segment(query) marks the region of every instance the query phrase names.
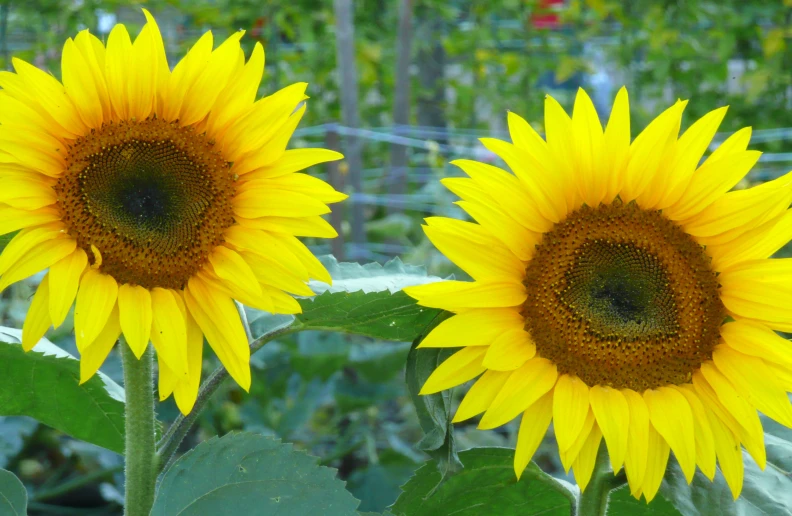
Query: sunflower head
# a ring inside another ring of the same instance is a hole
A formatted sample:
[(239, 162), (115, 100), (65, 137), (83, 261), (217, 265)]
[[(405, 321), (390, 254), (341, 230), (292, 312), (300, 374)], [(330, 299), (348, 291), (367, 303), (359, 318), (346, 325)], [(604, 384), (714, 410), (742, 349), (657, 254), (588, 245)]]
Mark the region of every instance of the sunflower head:
[(657, 494), (671, 450), (690, 483), (697, 466), (711, 480), (718, 462), (735, 498), (740, 494), (743, 478), (742, 445), (763, 469), (765, 452), (758, 410), (785, 425), (792, 426), (792, 407), (786, 395), (792, 388), (792, 349), (776, 332), (792, 329), (791, 259), (770, 259), (792, 236), (792, 183), (789, 175), (749, 189), (731, 191), (753, 167), (761, 153), (747, 150), (750, 128), (731, 135), (703, 160), (727, 109), (715, 109), (679, 134), (685, 102), (677, 102), (652, 121), (635, 139), (631, 138), (628, 95), (622, 88), (604, 128), (586, 92), (579, 90), (571, 117), (549, 95), (545, 102), (544, 139), (521, 117), (508, 113), (511, 142), (485, 138), (481, 142), (507, 164), (513, 173), (465, 159), (454, 162), (470, 177), (442, 180), (476, 223), (435, 217), (427, 219), (426, 234), (438, 249), (472, 277), (472, 282), (444, 282), (405, 289), (421, 304), (455, 312), (428, 335), (420, 346), (461, 348), (436, 369), (422, 388), (426, 395), (475, 379), (453, 418), (458, 422), (483, 413), (479, 428), (494, 428), (522, 416), (513, 467), (519, 477), (553, 421), (561, 462), (584, 490), (590, 479), (600, 442), (604, 438), (614, 472), (624, 467), (633, 496), (649, 501)]
[(245, 390), (250, 386), (249, 347), (234, 301), (275, 313), (297, 313), (301, 308), (290, 294), (313, 295), (305, 284), (311, 278), (330, 281), (327, 272), (297, 236), (334, 237), (337, 233), (320, 216), (329, 212), (328, 205), (346, 197), (322, 181), (299, 171), (316, 164), (342, 158), (337, 152), (321, 149), (285, 149), (305, 110), (305, 83), (297, 83), (257, 100), (265, 56), (259, 43), (247, 58), (240, 47), (241, 31), (214, 47), (212, 32), (205, 33), (171, 71), (160, 33), (154, 18), (144, 10), (147, 22), (133, 41), (123, 25), (114, 26), (105, 44), (85, 30), (65, 42), (62, 57), (61, 81), (23, 61), (14, 58), (14, 72), (0, 72), (0, 233), (19, 231), (0, 256), (0, 289), (48, 268), (35, 295), (23, 331), (23, 346), (30, 350), (50, 326), (62, 324), (72, 304), (83, 382), (95, 373), (121, 334), (139, 358), (151, 340), (159, 356), (161, 399), (173, 393), (182, 412), (190, 412), (197, 393), (204, 336), (234, 378)]

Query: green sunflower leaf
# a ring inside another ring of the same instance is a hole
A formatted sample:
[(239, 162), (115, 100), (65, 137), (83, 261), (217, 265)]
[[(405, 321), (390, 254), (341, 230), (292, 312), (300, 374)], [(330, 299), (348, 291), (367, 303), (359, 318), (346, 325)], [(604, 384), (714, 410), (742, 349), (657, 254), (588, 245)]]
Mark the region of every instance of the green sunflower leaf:
[(179, 459), (165, 472), (157, 491), (151, 516), (227, 514), (238, 516), (267, 514), (290, 515), (325, 514), (340, 515), (355, 515), (359, 503), (345, 488), (345, 483), (337, 479), (334, 470), (318, 465), (318, 459), (296, 450), (290, 445), (269, 437), (244, 432), (228, 434), (220, 438), (215, 437), (202, 443)]
[(27, 493), (25, 487), (17, 477), (12, 473), (4, 469), (0, 469), (0, 514), (11, 516), (23, 516), (27, 514)]
[(608, 516), (682, 516), (682, 514), (675, 508), (673, 504), (666, 499), (661, 494), (655, 497), (651, 503), (647, 504), (645, 499), (637, 500), (630, 494), (630, 488), (626, 485), (610, 492), (608, 500), (607, 512)]
[(462, 465), (457, 454), (451, 414), (453, 389), (429, 395), (419, 395), (421, 387), (436, 368), (440, 364), (458, 349), (456, 348), (417, 348), (418, 345), (431, 330), (452, 314), (441, 311), (423, 330), (414, 341), (408, 356), (405, 375), (408, 389), (417, 413), (424, 437), (416, 446), (431, 456), (435, 460), (443, 478), (461, 469)]
[(313, 280), (309, 285), (317, 295), (312, 298), (298, 298), (303, 312), (294, 316), (278, 316), (248, 309), (248, 315), (254, 337), (258, 337), (274, 329), (291, 324), (300, 324), (303, 330), (324, 330), (362, 335), (385, 340), (400, 341), (412, 341), (434, 318), (441, 310), (418, 306), (414, 300), (402, 292), (403, 287), (439, 281), (438, 277), (428, 276), (423, 268), (406, 265), (397, 258), (383, 265), (373, 263), (362, 265), (355, 263), (339, 263), (331, 255), (320, 258), (333, 278), (333, 286)]
[(78, 439), (121, 453), (124, 447), (124, 393), (122, 388), (108, 377), (100, 373), (83, 385), (79, 385), (79, 361), (46, 339), (42, 339), (32, 351), (25, 353), (21, 346), (21, 331), (0, 326), (0, 416), (29, 416)]
[(464, 464), (464, 469), (453, 476), (444, 480), (433, 463), (428, 462), (419, 468), (414, 475), (402, 488), (402, 493), (390, 510), (397, 516), (470, 516), (482, 514), (518, 514), (522, 515), (567, 516), (573, 511), (574, 495), (562, 484), (545, 473), (534, 463), (530, 463), (518, 482), (513, 469), (514, 450), (503, 448), (474, 448), (460, 453), (459, 457)]

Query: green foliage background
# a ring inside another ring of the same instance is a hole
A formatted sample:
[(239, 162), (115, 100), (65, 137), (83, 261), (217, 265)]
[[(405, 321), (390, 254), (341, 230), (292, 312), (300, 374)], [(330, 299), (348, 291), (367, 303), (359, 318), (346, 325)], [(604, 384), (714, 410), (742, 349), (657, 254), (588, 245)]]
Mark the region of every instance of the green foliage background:
[[(445, 126), (455, 138), (469, 143), (475, 133), (503, 133), (506, 109), (518, 112), (541, 130), (544, 94), (549, 90), (570, 108), (575, 86), (603, 72), (614, 86), (628, 85), (634, 112), (634, 136), (660, 108), (678, 98), (690, 98), (687, 123), (719, 105), (732, 106), (722, 129), (729, 131), (748, 125), (760, 130), (792, 127), (792, 2), (724, 0), (660, 1), (570, 0), (559, 13), (561, 26), (552, 30), (536, 27), (532, 20), (543, 9), (533, 0), (416, 0), (414, 22), (411, 124)], [(415, 446), (424, 438), (423, 407), (414, 407), (403, 374), (411, 343), (379, 340), (365, 335), (350, 336), (316, 330), (285, 337), (267, 345), (252, 358), (255, 379), (249, 396), (229, 382), (220, 389), (183, 446), (183, 452), (215, 435), (244, 430), (283, 440), (320, 458), (320, 464), (336, 468), (351, 494), (362, 502), (357, 510), (382, 512), (393, 503), (412, 474), (450, 438), (458, 448), (513, 446), (516, 428), (512, 425), (490, 432), (476, 431), (474, 422), (458, 425), (452, 437), (441, 435), (436, 448)], [(218, 39), (241, 27), (248, 32), (242, 43), (249, 49), (259, 40), (267, 51), (267, 74), (260, 90), (262, 95), (296, 81), (309, 81), (311, 99), (303, 128), (341, 119), (332, 2), (313, 0), (156, 0), (138, 3), (116, 0), (0, 0), (0, 67), (8, 69), (10, 56), (17, 56), (59, 74), (60, 52), (64, 39), (87, 27), (96, 32), (99, 11), (113, 12), (134, 31), (144, 22), (138, 8), (150, 8), (160, 21), (171, 58), (181, 55), (205, 29), (214, 29)], [(23, 417), (0, 417), (0, 466), (16, 474), (28, 488), (30, 514), (118, 514), (121, 506), (121, 456), (73, 439), (52, 428)], [(356, 53), (362, 126), (379, 127), (392, 125), (399, 3), (385, 0), (355, 1)], [(432, 274), (465, 276), (426, 245), (419, 223), (430, 210), (412, 208), (396, 215), (376, 206), (366, 208), (366, 230), (370, 243), (397, 243), (406, 248), (405, 262), (428, 265)], [(435, 182), (450, 171), (444, 166), (453, 152), (428, 149), (410, 153), (410, 166), (430, 171), (427, 181), (411, 185), (410, 194), (425, 196), (444, 214), (450, 213), (452, 199)], [(11, 287), (0, 295), (0, 326), (21, 327), (35, 280)], [(387, 191), (388, 145), (372, 142), (364, 148), (364, 164), (373, 174), (364, 183), (367, 192)], [(438, 72), (418, 59), (440, 44), (446, 61), (440, 117), (427, 115), (435, 91), (425, 86), (426, 75)], [(559, 464), (550, 434), (534, 458), (542, 470), (574, 483)], [(524, 496), (519, 485), (509, 485), (509, 458), (484, 450), (501, 461), (502, 478), (487, 477), (494, 495)], [(55, 345), (75, 353), (70, 321), (47, 336)], [(787, 142), (777, 137), (754, 144), (761, 150), (782, 154)], [(412, 482), (429, 491), (435, 468), (423, 466)], [(629, 496), (617, 492), (613, 504), (627, 515), (638, 509)], [(102, 371), (120, 384), (120, 361), (114, 353)], [(162, 421), (175, 419), (177, 410), (170, 400), (157, 408)], [(323, 143), (308, 134), (297, 145)], [(659, 504), (657, 514), (675, 514), (675, 509)], [(217, 365), (209, 355), (204, 366), (207, 373)], [(458, 401), (458, 395), (443, 400), (451, 409)], [(547, 507), (552, 510), (565, 507), (563, 498)], [(701, 491), (693, 491), (688, 498), (702, 499)], [(446, 144), (447, 134), (433, 138)]]

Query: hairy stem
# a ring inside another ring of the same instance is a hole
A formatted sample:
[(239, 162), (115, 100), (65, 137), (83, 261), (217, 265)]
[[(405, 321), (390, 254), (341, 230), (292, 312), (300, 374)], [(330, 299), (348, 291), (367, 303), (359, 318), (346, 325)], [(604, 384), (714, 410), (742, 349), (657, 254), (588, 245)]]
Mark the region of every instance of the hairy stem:
[[(187, 416), (179, 415), (163, 436), (157, 445), (157, 454), (160, 460), (159, 472), (165, 470), (171, 463), (180, 444), (191, 428), (207, 403), (229, 374), (225, 367), (221, 365), (210, 374), (200, 387), (195, 404), (192, 410)], [(276, 338), (299, 331), (302, 327), (296, 322), (289, 326), (276, 329), (251, 342), (251, 354), (255, 352), (268, 342)], [(246, 332), (250, 339), (250, 331), (245, 317), (243, 320)]]
[(139, 360), (122, 338), (120, 344), (122, 356), (126, 398), (125, 413), (125, 461), (126, 467), (125, 496), (125, 516), (143, 516), (148, 515), (153, 504), (157, 471), (157, 457), (155, 451), (155, 422), (152, 359), (152, 349), (150, 345)]
[(606, 515), (609, 494), (611, 490), (618, 488), (626, 483), (626, 477), (623, 471), (618, 474), (614, 475), (609, 463), (609, 457), (604, 444), (602, 444), (599, 449), (591, 479), (586, 489), (581, 495), (578, 501), (578, 516), (602, 516)]

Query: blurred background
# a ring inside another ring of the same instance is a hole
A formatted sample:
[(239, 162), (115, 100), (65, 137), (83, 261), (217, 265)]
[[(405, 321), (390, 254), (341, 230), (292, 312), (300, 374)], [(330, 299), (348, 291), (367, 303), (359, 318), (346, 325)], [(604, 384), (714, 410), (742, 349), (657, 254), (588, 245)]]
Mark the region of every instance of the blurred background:
[[(292, 143), (294, 147), (324, 146), (345, 152), (345, 161), (311, 170), (352, 196), (348, 202), (335, 206), (331, 221), (341, 235), (336, 240), (307, 242), (317, 254), (334, 253), (340, 260), (383, 263), (396, 255), (411, 264), (425, 265), (432, 275), (466, 277), (429, 246), (420, 228), (423, 217), (434, 214), (465, 218), (437, 179), (462, 174), (447, 162), (460, 157), (498, 163), (476, 140), (484, 136), (508, 137), (505, 127), (507, 109), (522, 115), (541, 133), (544, 94), (550, 93), (569, 109), (578, 86), (588, 89), (604, 121), (618, 87), (628, 86), (633, 112), (633, 137), (658, 112), (678, 98), (690, 99), (683, 127), (717, 106), (731, 105), (715, 144), (737, 128), (754, 126), (752, 147), (766, 152), (748, 181), (761, 182), (789, 171), (792, 154), (787, 143), (792, 136), (792, 1), (698, 0), (446, 0), (154, 0), (140, 3), (118, 0), (0, 0), (0, 69), (8, 69), (13, 55), (58, 75), (63, 40), (86, 28), (103, 40), (116, 23), (125, 23), (133, 34), (143, 25), (142, 6), (152, 11), (160, 24), (172, 66), (206, 29), (214, 30), (216, 42), (239, 29), (247, 31), (242, 43), (248, 52), (260, 41), (266, 50), (267, 71), (259, 92), (263, 96), (294, 82), (309, 82), (308, 111)], [(277, 436), (321, 458), (322, 463), (337, 468), (348, 489), (362, 501), (360, 510), (381, 512), (398, 497), (399, 488), (425, 458), (414, 446), (422, 436), (404, 384), (403, 369), (409, 345), (313, 332), (269, 344), (253, 357), (254, 381), (250, 395), (229, 384), (216, 394), (185, 446), (239, 428)], [(123, 478), (120, 455), (75, 441), (27, 418), (0, 418), (0, 467), (14, 471), (30, 489), (32, 514), (120, 514)], [(20, 329), (36, 280), (14, 285), (0, 295), (0, 324)], [(514, 426), (482, 433), (471, 423), (458, 427), (460, 450), (476, 445), (514, 446)], [(535, 459), (547, 471), (565, 478), (548, 438)], [(48, 335), (57, 344), (75, 353), (70, 321)], [(120, 361), (114, 355), (102, 370), (121, 383)], [(158, 407), (163, 422), (177, 417), (171, 401)], [(210, 354), (203, 365), (208, 373), (216, 366)]]

